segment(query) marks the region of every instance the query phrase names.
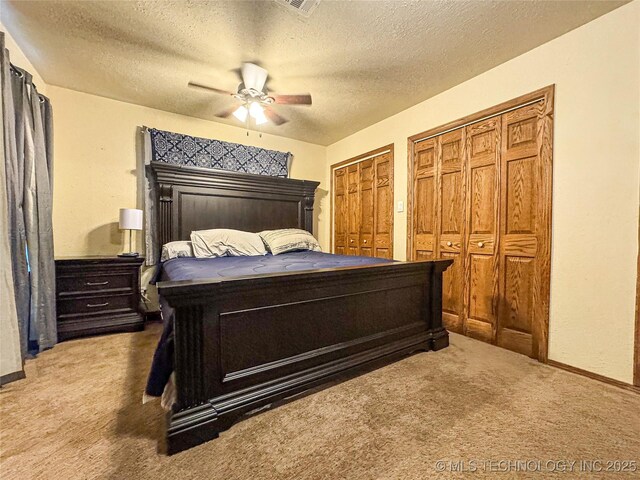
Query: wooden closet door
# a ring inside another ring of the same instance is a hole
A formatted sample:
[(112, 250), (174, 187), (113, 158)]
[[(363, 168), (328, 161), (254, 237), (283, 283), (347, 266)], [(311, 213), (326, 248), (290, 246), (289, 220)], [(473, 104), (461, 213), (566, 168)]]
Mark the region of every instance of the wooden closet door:
[(432, 138), (415, 144), (414, 148), (413, 171), (413, 233), (412, 243), (413, 243), (412, 259), (417, 260), (430, 259), (434, 257), (435, 251), (435, 240), (436, 224), (435, 220), (436, 210), (436, 155), (437, 139)]
[(374, 159), (370, 159), (359, 162), (359, 173), (360, 177), (359, 184), (360, 225), (359, 244), (359, 254), (363, 256), (374, 256), (374, 204)]
[(360, 210), (360, 192), (359, 194), (360, 177), (359, 164), (355, 164), (347, 167), (347, 205), (348, 211), (347, 234), (347, 254), (352, 255), (358, 255), (360, 242), (360, 223), (361, 219)]
[[(551, 148), (550, 132), (544, 125), (551, 117), (544, 115), (544, 101), (503, 114), (502, 122), (501, 199), (501, 223), (502, 237), (500, 247), (501, 277), (500, 304), (497, 337), (498, 345), (542, 360), (546, 353), (546, 334), (545, 311), (547, 307), (548, 291), (544, 291), (549, 265), (541, 259), (548, 258), (549, 245), (547, 228), (550, 216), (551, 194), (551, 176), (550, 153), (541, 158), (541, 154), (546, 135), (546, 147)], [(550, 164), (543, 164), (546, 158)]]
[(346, 165), (333, 170), (333, 197), (332, 201), (333, 223), (333, 252), (340, 254), (369, 256), (393, 259), (393, 145), (389, 145), (342, 162)]
[(494, 342), (497, 326), (498, 296), (498, 254), (499, 207), (501, 124), (500, 117), (495, 117), (466, 127), (466, 192), (467, 230), (465, 244), (466, 259), (464, 270), (464, 331), (466, 335), (488, 342)]
[(374, 183), (374, 209), (375, 213), (374, 226), (374, 257), (393, 259), (392, 241), (393, 231), (393, 202), (391, 153), (387, 153), (374, 158), (374, 165), (375, 174)]
[(441, 258), (449, 258), (455, 261), (443, 274), (443, 320), (447, 329), (463, 334), (463, 307), (464, 245), (465, 194), (464, 181), (464, 129), (459, 129), (438, 137), (437, 150), (437, 161), (438, 221), (437, 237), (438, 235), (437, 255)]
[(347, 232), (348, 212), (347, 189), (347, 168), (341, 168), (334, 171), (334, 252), (337, 254), (346, 254), (347, 250)]
[[(408, 258), (415, 260), (436, 256), (455, 259), (443, 276), (443, 322), (448, 329), (545, 361), (547, 356), (549, 305), (552, 191), (552, 152), (554, 87), (550, 86), (409, 138), (410, 201)], [(462, 287), (462, 306), (459, 292)]]

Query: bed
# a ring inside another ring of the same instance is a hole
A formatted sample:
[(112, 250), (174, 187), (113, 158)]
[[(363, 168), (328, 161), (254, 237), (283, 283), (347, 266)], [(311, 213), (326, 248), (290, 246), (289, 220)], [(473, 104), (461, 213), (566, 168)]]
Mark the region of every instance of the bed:
[[(176, 453), (213, 439), (248, 413), (322, 385), (387, 364), (416, 351), (438, 350), (448, 346), (448, 334), (442, 325), (442, 274), (452, 260), (405, 262), (329, 255), (318, 252), (297, 252), (249, 260), (209, 259), (176, 259), (165, 263), (158, 289), (161, 301), (170, 312), (173, 346), (171, 354), (175, 380), (176, 400), (166, 422), (166, 453)], [(191, 231), (225, 227), (254, 232), (282, 228), (298, 228), (313, 232), (313, 209), (317, 182), (227, 172), (151, 162), (158, 194), (157, 234), (161, 244), (177, 240), (188, 240)], [(201, 260), (232, 262), (228, 266), (205, 267)], [(233, 262), (250, 262), (239, 266)]]

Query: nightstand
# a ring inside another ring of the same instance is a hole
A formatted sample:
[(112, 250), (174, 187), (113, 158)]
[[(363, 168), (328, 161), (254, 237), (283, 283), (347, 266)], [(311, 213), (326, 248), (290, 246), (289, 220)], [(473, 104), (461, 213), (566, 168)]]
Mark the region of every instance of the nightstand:
[(144, 317), (140, 309), (141, 298), (140, 293), (140, 267), (144, 261), (143, 257), (89, 256), (88, 257), (56, 258), (56, 298), (58, 337), (60, 341), (71, 338), (95, 334), (142, 330), (144, 326)]

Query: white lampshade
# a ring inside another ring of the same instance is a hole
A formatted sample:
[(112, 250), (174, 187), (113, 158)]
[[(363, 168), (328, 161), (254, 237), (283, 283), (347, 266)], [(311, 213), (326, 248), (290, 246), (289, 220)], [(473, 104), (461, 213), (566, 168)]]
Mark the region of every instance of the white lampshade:
[(143, 226), (143, 211), (138, 209), (128, 209), (124, 208), (119, 210), (119, 228), (125, 230), (125, 229), (132, 230), (142, 230)]

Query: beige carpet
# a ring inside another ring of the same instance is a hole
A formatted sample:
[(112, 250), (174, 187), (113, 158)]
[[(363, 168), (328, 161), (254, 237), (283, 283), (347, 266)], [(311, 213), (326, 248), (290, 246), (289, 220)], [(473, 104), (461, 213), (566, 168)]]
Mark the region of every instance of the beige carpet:
[[(158, 440), (162, 435), (163, 416), (157, 404), (141, 405), (140, 400), (153, 349), (159, 335), (159, 325), (154, 325), (143, 333), (113, 335), (65, 342), (27, 363), (27, 379), (0, 388), (1, 479), (65, 479), (88, 478), (129, 479), (403, 479), (500, 477), (505, 478), (577, 478), (580, 463), (575, 465), (573, 473), (550, 473), (561, 465), (547, 461), (599, 461), (632, 460), (640, 463), (640, 395), (533, 362), (525, 357), (452, 334), (452, 346), (438, 353), (420, 353), (399, 362), (246, 419), (211, 442), (171, 457), (157, 454)], [(492, 471), (510, 468), (503, 461), (541, 461), (515, 465), (508, 474)], [(477, 472), (450, 472), (454, 461)], [(598, 473), (594, 478), (620, 478), (627, 475)]]

